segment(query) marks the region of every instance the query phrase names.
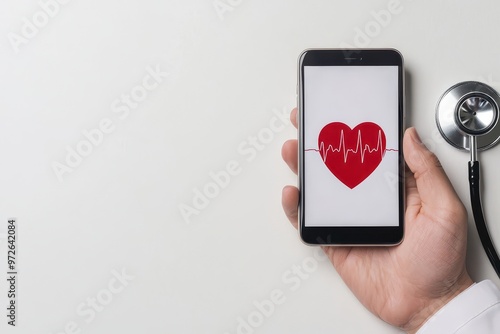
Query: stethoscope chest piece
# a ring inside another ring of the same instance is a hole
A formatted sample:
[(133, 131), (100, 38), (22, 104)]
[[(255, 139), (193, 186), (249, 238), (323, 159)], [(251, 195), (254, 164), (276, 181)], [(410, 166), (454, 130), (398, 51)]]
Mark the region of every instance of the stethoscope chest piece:
[(499, 115), (500, 96), (494, 89), (484, 83), (472, 81), (468, 81), (459, 83), (451, 87), (441, 96), (436, 109), (436, 120), (438, 128), (445, 140), (458, 149), (466, 150), (470, 150), (470, 135), (476, 138), (478, 150), (485, 150), (497, 144), (500, 140), (500, 128)]

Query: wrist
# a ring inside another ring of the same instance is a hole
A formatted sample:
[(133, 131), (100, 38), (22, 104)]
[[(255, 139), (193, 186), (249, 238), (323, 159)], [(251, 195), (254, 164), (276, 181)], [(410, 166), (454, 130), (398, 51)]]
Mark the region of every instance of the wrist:
[(422, 299), (422, 308), (415, 314), (409, 320), (401, 329), (405, 330), (409, 334), (413, 334), (418, 332), (418, 331), (425, 323), (429, 319), (450, 301), (468, 288), (474, 283), (466, 271), (447, 292), (435, 297)]

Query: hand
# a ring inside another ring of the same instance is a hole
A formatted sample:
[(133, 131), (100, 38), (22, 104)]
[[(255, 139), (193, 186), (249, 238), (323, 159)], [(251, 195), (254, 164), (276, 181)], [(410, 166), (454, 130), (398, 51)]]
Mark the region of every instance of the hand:
[[(322, 247), (339, 274), (347, 285), (364, 306), (383, 320), (410, 333), (415, 333), (427, 319), (454, 297), (473, 283), (466, 270), (465, 264), (467, 229), (467, 213), (435, 155), (424, 146), (414, 128), (408, 128), (405, 133), (403, 143), (403, 152), (408, 168), (406, 174), (406, 193), (405, 238), (400, 245), (392, 247), (350, 247), (326, 246)], [(285, 213), (292, 224), (297, 227), (297, 211), (299, 192), (296, 187), (287, 186), (283, 189), (282, 202)], [(283, 158), (293, 172), (297, 174), (297, 140), (290, 140), (284, 143), (282, 151)], [(297, 108), (291, 112), (291, 121), (297, 128)]]

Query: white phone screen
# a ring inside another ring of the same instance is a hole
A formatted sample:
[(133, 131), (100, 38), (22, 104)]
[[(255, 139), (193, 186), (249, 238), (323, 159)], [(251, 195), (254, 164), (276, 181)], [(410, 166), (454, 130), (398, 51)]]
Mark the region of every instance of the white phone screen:
[(304, 114), (303, 118), (304, 136), (304, 216), (305, 226), (341, 226), (352, 227), (399, 226), (399, 156), (398, 137), (399, 129), (398, 66), (304, 66)]

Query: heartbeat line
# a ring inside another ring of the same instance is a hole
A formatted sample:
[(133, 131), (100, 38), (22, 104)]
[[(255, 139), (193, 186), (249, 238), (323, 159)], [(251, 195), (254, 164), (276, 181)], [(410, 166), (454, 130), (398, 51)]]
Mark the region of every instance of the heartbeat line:
[(380, 158), (382, 159), (386, 151), (399, 151), (396, 149), (383, 149), (382, 138), (382, 134), (380, 130), (378, 132), (377, 146), (375, 148), (371, 148), (368, 144), (363, 144), (361, 134), (361, 130), (358, 130), (357, 141), (355, 149), (347, 148), (345, 144), (344, 134), (344, 130), (341, 130), (339, 143), (338, 147), (334, 147), (334, 146), (330, 144), (325, 149), (325, 143), (321, 142), (318, 149), (307, 149), (304, 151), (313, 151), (320, 152), (324, 162), (327, 160), (329, 152), (334, 153), (343, 153), (343, 162), (346, 163), (350, 153), (355, 154), (360, 154), (361, 158), (361, 163), (363, 163), (367, 153), (371, 154), (375, 152), (380, 152)]

